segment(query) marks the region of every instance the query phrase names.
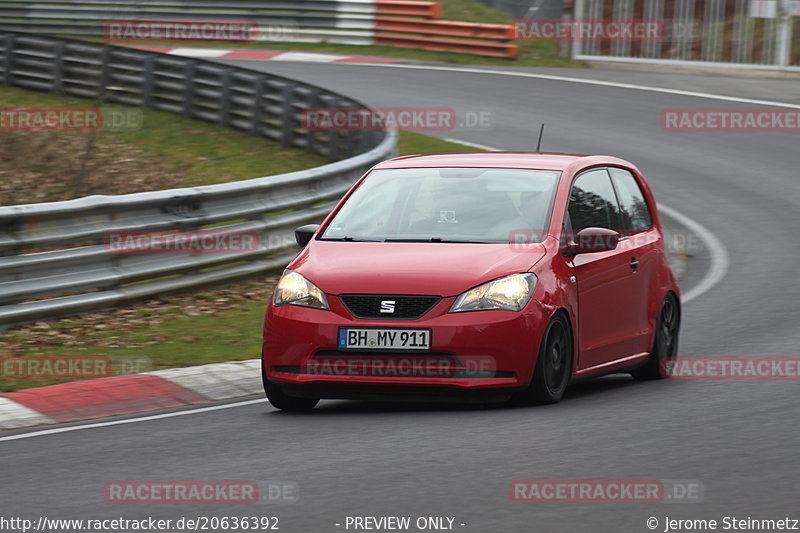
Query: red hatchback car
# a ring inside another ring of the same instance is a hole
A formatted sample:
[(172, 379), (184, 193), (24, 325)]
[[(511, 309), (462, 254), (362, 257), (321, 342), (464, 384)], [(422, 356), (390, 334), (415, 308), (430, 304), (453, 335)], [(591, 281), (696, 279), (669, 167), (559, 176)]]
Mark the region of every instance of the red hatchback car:
[(664, 240), (652, 194), (637, 168), (625, 160), (604, 156), (496, 152), (402, 157), (379, 163), (354, 185), (321, 225), (299, 227), (295, 234), (303, 249), (286, 268), (265, 317), (262, 360), (265, 392), (276, 409), (311, 410), (321, 398), (503, 401), (511, 399), (528, 403), (559, 402), (569, 382), (580, 378), (627, 371), (640, 380), (666, 377), (677, 354), (680, 313), (679, 291), (664, 250)]

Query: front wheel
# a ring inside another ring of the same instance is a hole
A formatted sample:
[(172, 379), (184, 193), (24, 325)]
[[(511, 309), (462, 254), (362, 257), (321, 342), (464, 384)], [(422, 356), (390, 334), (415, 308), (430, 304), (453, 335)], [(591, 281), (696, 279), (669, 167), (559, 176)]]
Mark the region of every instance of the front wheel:
[(553, 317), (545, 330), (532, 380), (528, 388), (515, 395), (515, 402), (525, 404), (550, 404), (559, 402), (563, 396), (571, 376), (573, 349), (572, 337), (568, 321), (560, 312)]
[(631, 375), (635, 378), (641, 380), (650, 380), (667, 378), (671, 375), (673, 367), (678, 355), (678, 343), (680, 323), (680, 310), (675, 294), (669, 293), (663, 303), (656, 321), (656, 328), (653, 346), (650, 357), (644, 365), (632, 371)]
[(310, 411), (317, 405), (320, 400), (313, 398), (302, 398), (288, 395), (283, 391), (283, 387), (278, 383), (268, 380), (266, 376), (266, 371), (262, 358), (262, 380), (266, 396), (271, 405), (277, 409), (285, 411), (299, 412)]

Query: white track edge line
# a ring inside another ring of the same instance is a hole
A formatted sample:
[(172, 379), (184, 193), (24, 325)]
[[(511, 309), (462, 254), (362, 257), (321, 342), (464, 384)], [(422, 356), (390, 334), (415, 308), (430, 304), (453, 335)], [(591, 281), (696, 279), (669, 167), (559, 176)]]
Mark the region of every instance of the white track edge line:
[(443, 140), (449, 142), (463, 145), (486, 151), (495, 152), (502, 151), (502, 150), (485, 145), (451, 138), (443, 138)]
[(700, 98), (785, 108), (800, 109), (800, 104), (795, 104), (783, 102), (728, 96), (716, 94), (651, 86), (564, 76), (523, 72), (457, 67), (418, 65), (395, 64), (357, 63), (346, 63), (355, 66), (395, 68), (437, 71), (472, 73), (531, 78), (610, 87), (688, 96)]
[(102, 422), (58, 428), (54, 428), (0, 437), (0, 442), (16, 440), (63, 433), (87, 429), (92, 429), (111, 426), (135, 423), (202, 413), (245, 406), (260, 403), (266, 403), (266, 399), (255, 399), (217, 406), (205, 407), (133, 418), (127, 419)]
[(708, 292), (726, 276), (730, 265), (730, 259), (727, 249), (716, 235), (700, 223), (673, 208), (662, 204), (658, 204), (658, 209), (673, 218), (693, 232), (704, 242), (709, 251), (710, 265), (702, 280), (680, 297), (683, 303), (687, 303)]

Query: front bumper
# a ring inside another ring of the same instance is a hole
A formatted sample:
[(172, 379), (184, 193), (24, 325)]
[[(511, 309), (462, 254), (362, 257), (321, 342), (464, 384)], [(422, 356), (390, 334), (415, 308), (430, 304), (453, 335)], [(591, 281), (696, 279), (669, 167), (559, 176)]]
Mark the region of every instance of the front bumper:
[[(471, 391), (490, 393), (494, 390), (512, 391), (526, 387), (531, 380), (543, 331), (550, 317), (544, 306), (532, 299), (523, 311), (481, 311), (448, 314), (455, 298), (444, 298), (422, 318), (415, 320), (370, 320), (353, 318), (338, 298), (328, 295), (330, 311), (293, 306), (269, 306), (264, 325), (263, 359), (266, 378), (285, 385), (288, 394), (332, 398), (369, 397), (388, 394), (417, 396), (422, 397)], [(431, 353), (340, 351), (338, 347), (339, 327), (400, 328), (427, 328), (431, 330)]]

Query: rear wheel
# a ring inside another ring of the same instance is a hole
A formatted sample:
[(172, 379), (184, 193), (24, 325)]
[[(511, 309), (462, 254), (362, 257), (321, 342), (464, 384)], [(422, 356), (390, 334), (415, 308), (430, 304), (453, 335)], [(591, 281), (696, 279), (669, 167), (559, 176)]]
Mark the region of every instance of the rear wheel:
[(272, 406), (280, 410), (297, 412), (310, 411), (317, 405), (320, 400), (313, 398), (304, 398), (287, 395), (283, 390), (283, 387), (278, 383), (268, 380), (266, 376), (266, 371), (262, 358), (262, 379), (265, 392), (268, 400)]
[(528, 388), (515, 395), (516, 402), (524, 404), (550, 404), (559, 402), (563, 396), (571, 376), (573, 349), (572, 337), (568, 321), (563, 314), (559, 313), (553, 317), (545, 330), (532, 380)]
[(630, 373), (636, 379), (644, 380), (663, 379), (669, 377), (678, 354), (678, 344), (680, 321), (680, 311), (675, 294), (669, 293), (663, 303), (656, 321), (656, 329), (652, 352), (647, 362)]

